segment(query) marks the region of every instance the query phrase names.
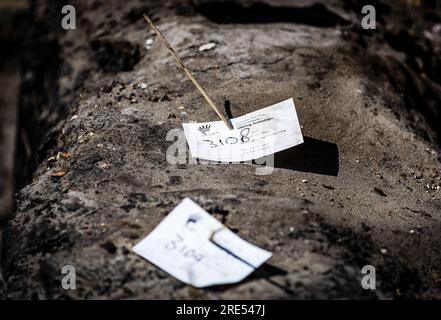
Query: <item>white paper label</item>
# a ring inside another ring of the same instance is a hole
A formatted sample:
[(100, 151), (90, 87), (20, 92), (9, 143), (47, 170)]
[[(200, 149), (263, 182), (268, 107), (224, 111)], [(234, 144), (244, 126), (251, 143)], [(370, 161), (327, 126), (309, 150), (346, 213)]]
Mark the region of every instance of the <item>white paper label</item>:
[(222, 121), (199, 123), (184, 123), (183, 126), (192, 157), (207, 160), (227, 162), (240, 162), (260, 158), (281, 151), (299, 144), (303, 143), (303, 139), (293, 100), (292, 98), (276, 104), (245, 115), (240, 117), (231, 119), (234, 129), (230, 130)]
[(186, 198), (145, 238), (133, 247), (133, 251), (151, 262), (176, 278), (195, 287), (205, 287), (215, 285), (235, 283), (241, 281), (268, 259), (272, 254), (245, 241), (239, 237), (190, 199)]

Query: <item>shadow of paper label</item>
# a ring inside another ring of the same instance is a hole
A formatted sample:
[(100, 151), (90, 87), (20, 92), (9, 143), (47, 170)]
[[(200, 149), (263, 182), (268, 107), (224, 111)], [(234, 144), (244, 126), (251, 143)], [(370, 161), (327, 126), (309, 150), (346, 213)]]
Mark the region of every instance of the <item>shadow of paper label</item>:
[(290, 169), (290, 170), (314, 173), (319, 174), (335, 176), (338, 176), (339, 168), (339, 152), (336, 144), (308, 137), (305, 136), (303, 144), (294, 147), (275, 154), (274, 165), (275, 168)]

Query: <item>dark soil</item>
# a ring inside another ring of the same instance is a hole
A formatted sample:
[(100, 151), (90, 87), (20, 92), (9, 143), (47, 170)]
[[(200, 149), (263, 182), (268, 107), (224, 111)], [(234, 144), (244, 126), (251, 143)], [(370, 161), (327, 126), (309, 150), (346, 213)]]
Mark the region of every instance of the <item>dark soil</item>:
[[(70, 1), (77, 11), (77, 30), (60, 30), (61, 10), (51, 1), (41, 1), (32, 12), (31, 32), (24, 42), (27, 53), (24, 58), (21, 103), (20, 125), (31, 140), (32, 157), (27, 159), (19, 139), (17, 158), (18, 186), (14, 216), (4, 226), (1, 267), (4, 280), (3, 298), (61, 298), (238, 299), (321, 298), (387, 299), (396, 298), (441, 299), (441, 143), (441, 7), (437, 1), (370, 1), (377, 9), (377, 30), (362, 30), (360, 1), (300, 1), (295, 6), (289, 1)], [(219, 106), (229, 103), (232, 115), (239, 116), (293, 96), (306, 142), (276, 155), (274, 172), (270, 175), (256, 175), (257, 164), (168, 164), (165, 154), (173, 142), (166, 139), (170, 129), (182, 129), (181, 122), (218, 120), (215, 115), (142, 20), (142, 12), (148, 12)], [(240, 284), (197, 290), (176, 280), (129, 250), (150, 231), (185, 197), (190, 197), (246, 240), (274, 253), (272, 259)], [(76, 268), (77, 290), (61, 289), (61, 268), (68, 263)], [(361, 288), (361, 268), (368, 264), (376, 267), (376, 291)], [(213, 50), (200, 52), (198, 48), (209, 41), (217, 44)], [(150, 49), (145, 48), (146, 39), (155, 39)], [(53, 177), (54, 171), (65, 171), (65, 176)]]

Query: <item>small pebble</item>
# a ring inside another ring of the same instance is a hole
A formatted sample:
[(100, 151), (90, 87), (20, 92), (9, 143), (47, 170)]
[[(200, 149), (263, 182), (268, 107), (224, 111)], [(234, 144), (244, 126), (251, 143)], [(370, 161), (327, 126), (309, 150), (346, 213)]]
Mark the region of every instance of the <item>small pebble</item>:
[(302, 183), (306, 183), (309, 182), (305, 179), (302, 179), (301, 181)]
[(213, 49), (216, 45), (216, 43), (211, 42), (209, 43), (204, 44), (199, 47), (199, 52), (201, 52)]
[(150, 49), (152, 44), (153, 44), (153, 40), (149, 38), (149, 39), (146, 40), (145, 45), (145, 49), (148, 50)]
[(387, 254), (387, 249), (381, 248), (380, 250), (381, 254)]

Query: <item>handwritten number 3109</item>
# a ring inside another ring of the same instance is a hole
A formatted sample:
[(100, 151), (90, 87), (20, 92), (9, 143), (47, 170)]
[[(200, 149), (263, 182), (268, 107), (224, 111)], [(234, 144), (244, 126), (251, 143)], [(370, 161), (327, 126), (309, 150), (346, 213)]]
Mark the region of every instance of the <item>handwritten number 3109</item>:
[(201, 141), (209, 142), (211, 148), (216, 148), (220, 145), (223, 146), (227, 144), (233, 145), (239, 142), (239, 139), (241, 143), (245, 143), (250, 141), (250, 138), (248, 137), (250, 130), (250, 128), (245, 128), (241, 130), (240, 135), (240, 139), (236, 138), (237, 137), (229, 137), (224, 140), (226, 141), (221, 141), (223, 140), (219, 139), (219, 144), (216, 143), (211, 140), (205, 139)]
[(178, 254), (182, 254), (185, 258), (188, 258), (194, 260), (194, 263), (200, 262), (204, 257), (204, 255), (191, 248), (188, 247), (185, 243), (184, 239), (180, 234), (176, 234), (175, 240), (171, 240), (165, 244), (165, 249), (172, 251), (176, 251)]

